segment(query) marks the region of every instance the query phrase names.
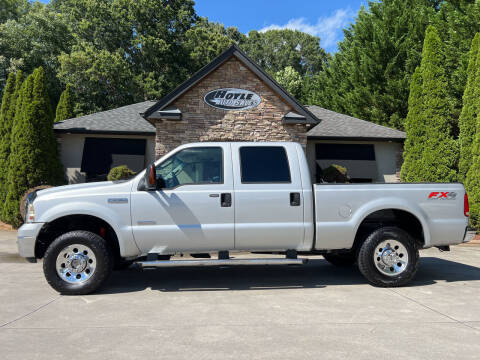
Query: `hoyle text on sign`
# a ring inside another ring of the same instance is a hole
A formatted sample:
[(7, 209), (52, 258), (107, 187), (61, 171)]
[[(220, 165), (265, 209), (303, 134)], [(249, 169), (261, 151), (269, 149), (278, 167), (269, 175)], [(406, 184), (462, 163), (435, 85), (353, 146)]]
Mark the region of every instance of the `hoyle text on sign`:
[(205, 95), (204, 98), (205, 103), (212, 107), (223, 110), (244, 110), (256, 107), (261, 103), (261, 99), (259, 95), (254, 92), (247, 90), (243, 89), (231, 88), (222, 88), (220, 89), (212, 90)]

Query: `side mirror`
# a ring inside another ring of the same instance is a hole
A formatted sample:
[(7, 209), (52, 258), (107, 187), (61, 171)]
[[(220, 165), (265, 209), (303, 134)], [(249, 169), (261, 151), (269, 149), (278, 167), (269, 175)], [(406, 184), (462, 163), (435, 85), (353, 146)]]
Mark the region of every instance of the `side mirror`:
[(155, 164), (153, 163), (147, 167), (145, 174), (145, 186), (147, 191), (153, 191), (157, 190), (157, 184), (156, 177)]

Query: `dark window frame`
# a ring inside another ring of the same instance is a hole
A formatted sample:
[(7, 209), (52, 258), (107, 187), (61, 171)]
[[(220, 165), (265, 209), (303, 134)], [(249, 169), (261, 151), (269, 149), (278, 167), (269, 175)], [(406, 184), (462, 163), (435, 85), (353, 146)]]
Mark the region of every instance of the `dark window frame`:
[[(240, 174), (240, 180), (242, 184), (292, 184), (292, 176), (288, 154), (287, 150), (285, 146), (277, 145), (262, 146), (256, 145), (248, 145), (239, 147), (238, 152), (239, 156)], [(280, 148), (284, 150), (285, 157), (287, 164), (289, 179), (289, 181), (243, 181), (242, 162), (241, 149), (244, 148)]]
[(161, 190), (173, 190), (183, 186), (191, 185), (222, 185), (226, 182), (224, 177), (225, 173), (224, 162), (225, 164), (224, 157), (224, 152), (223, 147), (219, 146), (196, 146), (194, 147), (187, 147), (179, 150), (175, 152), (170, 156), (162, 162), (156, 165), (155, 169), (166, 161), (182, 151), (192, 149), (220, 149), (221, 153), (221, 182), (214, 182), (216, 183), (208, 182), (204, 182), (186, 183), (177, 185), (173, 187), (165, 188)]

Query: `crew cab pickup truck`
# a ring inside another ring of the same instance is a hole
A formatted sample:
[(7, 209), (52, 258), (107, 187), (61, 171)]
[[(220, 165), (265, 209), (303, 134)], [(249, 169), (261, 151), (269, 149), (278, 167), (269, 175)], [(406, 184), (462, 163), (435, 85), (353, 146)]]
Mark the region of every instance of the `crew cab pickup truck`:
[[(304, 151), (298, 143), (220, 142), (184, 144), (167, 154), (129, 181), (90, 183), (57, 187), (30, 193), (27, 198), (25, 222), (18, 232), (19, 254), (31, 261), (42, 258), (44, 273), (49, 284), (63, 294), (86, 294), (94, 291), (104, 282), (114, 267), (119, 268), (135, 262), (141, 267), (259, 264), (301, 264), (308, 260), (308, 254), (321, 254), (334, 265), (357, 265), (360, 271), (371, 284), (378, 286), (401, 286), (413, 279), (418, 266), (420, 249), (436, 246), (440, 248), (470, 240), (473, 234), (467, 231), (469, 211), (467, 195), (462, 184), (455, 183), (415, 184), (312, 184)], [(230, 258), (231, 251), (280, 254), (281, 258)], [(192, 260), (170, 260), (171, 256), (180, 253), (193, 255)], [(219, 259), (208, 258), (212, 252)]]

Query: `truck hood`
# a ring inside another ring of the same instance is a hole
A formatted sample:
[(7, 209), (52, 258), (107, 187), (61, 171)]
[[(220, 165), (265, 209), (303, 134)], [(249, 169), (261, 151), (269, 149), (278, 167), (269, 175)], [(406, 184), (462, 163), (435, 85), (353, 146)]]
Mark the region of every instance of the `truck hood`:
[(60, 193), (68, 193), (76, 191), (80, 191), (88, 189), (88, 192), (94, 191), (95, 189), (100, 188), (110, 187), (117, 186), (121, 184), (126, 184), (124, 183), (129, 181), (127, 180), (123, 181), (107, 181), (77, 184), (60, 186), (37, 191), (37, 198), (40, 198), (51, 195), (57, 195)]

